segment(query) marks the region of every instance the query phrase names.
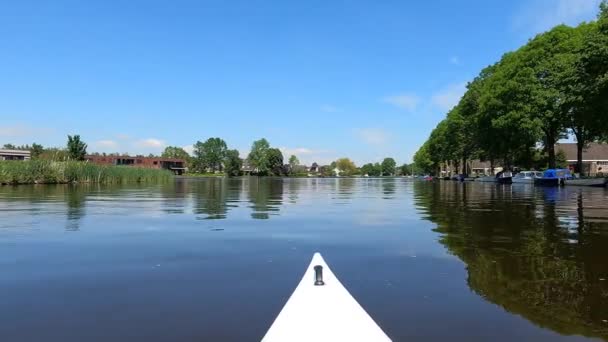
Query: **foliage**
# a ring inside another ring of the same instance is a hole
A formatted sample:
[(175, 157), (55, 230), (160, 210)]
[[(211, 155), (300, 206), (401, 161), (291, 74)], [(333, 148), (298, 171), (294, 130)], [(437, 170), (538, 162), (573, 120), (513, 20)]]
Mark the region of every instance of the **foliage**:
[(412, 175), (413, 173), (413, 169), (412, 167), (413, 165), (404, 164), (400, 166), (398, 172), (401, 175)]
[(296, 156), (295, 155), (291, 155), (289, 159), (289, 173), (292, 174), (292, 175), (297, 173), (298, 172), (297, 168), (300, 163), (300, 162)]
[(275, 176), (280, 176), (285, 174), (282, 152), (276, 148), (270, 148), (267, 152), (267, 156), (268, 166), (270, 173)]
[(270, 169), (268, 157), (268, 152), (270, 148), (270, 143), (265, 139), (263, 138), (253, 142), (251, 150), (249, 154), (248, 159), (251, 165), (256, 171), (256, 173), (260, 175), (267, 175)]
[(362, 175), (366, 175), (372, 177), (377, 177), (382, 175), (382, 166), (378, 163), (372, 164), (374, 163), (367, 163), (360, 168), (360, 172)]
[(84, 161), (86, 154), (87, 144), (82, 141), (79, 135), (72, 136), (68, 135), (67, 150), (68, 158), (71, 160)]
[(238, 150), (227, 150), (224, 162), (224, 171), (226, 175), (230, 177), (237, 176), (241, 175), (241, 171), (243, 163), (242, 159), (239, 156)]
[(20, 161), (0, 161), (0, 183), (5, 184), (27, 184), (42, 183), (46, 184), (61, 183), (122, 183), (157, 182), (166, 181), (172, 178), (172, 173), (166, 170), (142, 168), (123, 166), (113, 166), (99, 165), (87, 162), (77, 161), (69, 161), (61, 162), (38, 159), (40, 160)]
[(207, 139), (205, 142), (197, 141), (194, 147), (194, 152), (193, 150), (194, 157), (192, 163), (195, 170), (199, 172), (204, 172), (208, 170), (213, 172), (222, 170), (222, 163), (226, 156), (227, 146), (225, 141), (218, 137)]
[(396, 161), (392, 158), (389, 157), (384, 159), (381, 165), (382, 173), (382, 175), (387, 176), (391, 176), (395, 174), (396, 170)]
[(189, 163), (191, 157), (190, 156), (183, 148), (175, 146), (167, 146), (162, 153), (161, 156), (163, 158), (182, 159), (186, 161), (186, 163)]
[(353, 175), (357, 172), (357, 168), (354, 162), (352, 161), (348, 158), (341, 158), (335, 161), (335, 166), (339, 171), (340, 169), (340, 175), (343, 176), (349, 176)]
[[(423, 172), (433, 172), (446, 163), (456, 166), (466, 165), (466, 160), (473, 157), (492, 162), (500, 160), (507, 169), (515, 165), (528, 167), (546, 162), (549, 167), (556, 167), (557, 161), (554, 144), (569, 131), (577, 137), (579, 166), (582, 162), (582, 150), (589, 142), (608, 137), (608, 121), (604, 118), (608, 110), (608, 5), (603, 1), (597, 22), (584, 23), (574, 28), (561, 25), (539, 35), (517, 50), (505, 54), (499, 62), (482, 70), (478, 76), (467, 85), (467, 90), (459, 102), (434, 129), (425, 143), (416, 154), (415, 163)], [(542, 144), (546, 157), (537, 155), (537, 144)]]

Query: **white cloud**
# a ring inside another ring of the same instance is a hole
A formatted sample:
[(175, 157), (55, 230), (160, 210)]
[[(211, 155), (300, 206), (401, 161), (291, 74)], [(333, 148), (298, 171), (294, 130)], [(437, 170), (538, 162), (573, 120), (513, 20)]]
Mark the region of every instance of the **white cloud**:
[(41, 134), (48, 133), (51, 129), (39, 128), (35, 128), (23, 125), (15, 125), (11, 126), (0, 126), (0, 137), (8, 137), (12, 138), (17, 137), (33, 137), (37, 136)]
[(124, 134), (120, 133), (122, 134), (117, 134), (116, 137), (117, 139), (122, 140), (129, 140), (132, 138), (129, 135), (125, 134)]
[(142, 148), (161, 148), (165, 146), (165, 142), (162, 140), (157, 139), (153, 138), (150, 138), (146, 139), (140, 140), (135, 143), (136, 146)]
[(391, 136), (389, 133), (382, 129), (378, 128), (365, 128), (361, 129), (355, 129), (355, 135), (360, 139), (366, 143), (372, 145), (382, 145), (389, 141)]
[(420, 102), (420, 98), (413, 94), (400, 94), (386, 97), (381, 100), (384, 102), (393, 105), (397, 107), (411, 112), (415, 110)]
[(602, 0), (531, 0), (523, 2), (525, 3), (516, 13), (512, 18), (512, 25), (515, 30), (525, 31), (531, 33), (540, 33), (560, 24), (575, 25), (583, 21), (594, 19), (598, 11), (599, 5)]
[(332, 105), (326, 104), (325, 104), (320, 107), (321, 111), (329, 113), (333, 113), (340, 112), (341, 110), (341, 109)]
[(450, 63), (454, 65), (458, 65), (460, 64), (460, 60), (458, 56), (452, 56), (449, 61)]
[(115, 149), (118, 147), (118, 143), (116, 141), (110, 140), (99, 140), (94, 143), (94, 147), (95, 146), (99, 148), (104, 148)]
[(309, 155), (314, 153), (314, 151), (310, 149), (302, 147), (297, 148), (293, 148), (281, 147), (278, 149), (286, 156), (292, 155), (292, 154), (297, 156), (304, 155)]
[(452, 109), (459, 101), (466, 91), (466, 83), (465, 82), (461, 83), (457, 83), (449, 85), (443, 89), (433, 94), (431, 100), (433, 105), (445, 111)]
[(194, 146), (192, 145), (187, 145), (182, 147), (188, 154), (192, 156), (193, 154)]

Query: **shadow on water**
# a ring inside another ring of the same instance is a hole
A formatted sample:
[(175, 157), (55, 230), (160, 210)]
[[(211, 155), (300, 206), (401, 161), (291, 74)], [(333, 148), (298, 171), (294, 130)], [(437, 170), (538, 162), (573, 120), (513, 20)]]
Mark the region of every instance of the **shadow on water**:
[(605, 194), (602, 190), (575, 188), (536, 188), (529, 186), (484, 186), (446, 182), (427, 184), (419, 182), (414, 185), (415, 202), (423, 217), (437, 224), (436, 231), (441, 234), (440, 241), (448, 250), (466, 264), (468, 275), (467, 283), (474, 292), (489, 301), (538, 325), (564, 334), (608, 338), (608, 236), (608, 204), (604, 202)]

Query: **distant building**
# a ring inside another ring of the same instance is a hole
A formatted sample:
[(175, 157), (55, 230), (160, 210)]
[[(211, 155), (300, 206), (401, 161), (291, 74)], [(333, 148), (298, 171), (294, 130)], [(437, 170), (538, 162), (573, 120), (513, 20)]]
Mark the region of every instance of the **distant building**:
[(29, 160), (31, 157), (31, 152), (28, 150), (24, 150), (4, 149), (0, 149), (0, 160)]
[(169, 170), (173, 172), (177, 175), (181, 175), (186, 171), (185, 160), (181, 159), (170, 158), (142, 157), (98, 155), (87, 155), (85, 160), (100, 165), (105, 165), (128, 166)]
[[(608, 144), (596, 143), (591, 143), (587, 148), (583, 150), (583, 174), (586, 175), (595, 176), (599, 174), (608, 174)], [(561, 151), (565, 154), (566, 160), (570, 169), (574, 170), (577, 163), (577, 143), (559, 143), (555, 145), (555, 149), (557, 152)]]
[(313, 163), (309, 169), (309, 172), (313, 173), (317, 173), (320, 172), (320, 168), (318, 164), (315, 162), (313, 162)]

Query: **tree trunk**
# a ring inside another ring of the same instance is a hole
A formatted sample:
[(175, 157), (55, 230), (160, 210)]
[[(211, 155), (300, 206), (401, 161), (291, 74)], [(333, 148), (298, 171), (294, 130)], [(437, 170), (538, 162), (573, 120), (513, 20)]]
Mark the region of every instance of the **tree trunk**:
[(468, 175), (467, 164), (467, 160), (466, 156), (463, 156), (462, 158), (463, 172), (461, 172), (465, 175)]
[(576, 130), (574, 130), (577, 142), (577, 161), (576, 168), (575, 172), (579, 173), (582, 177), (584, 172), (583, 165), (583, 153), (585, 142), (584, 134), (581, 128)]
[(549, 168), (552, 169), (556, 168), (556, 163), (555, 144), (556, 140), (553, 134), (547, 132), (546, 137), (546, 142), (545, 147), (547, 151)]

